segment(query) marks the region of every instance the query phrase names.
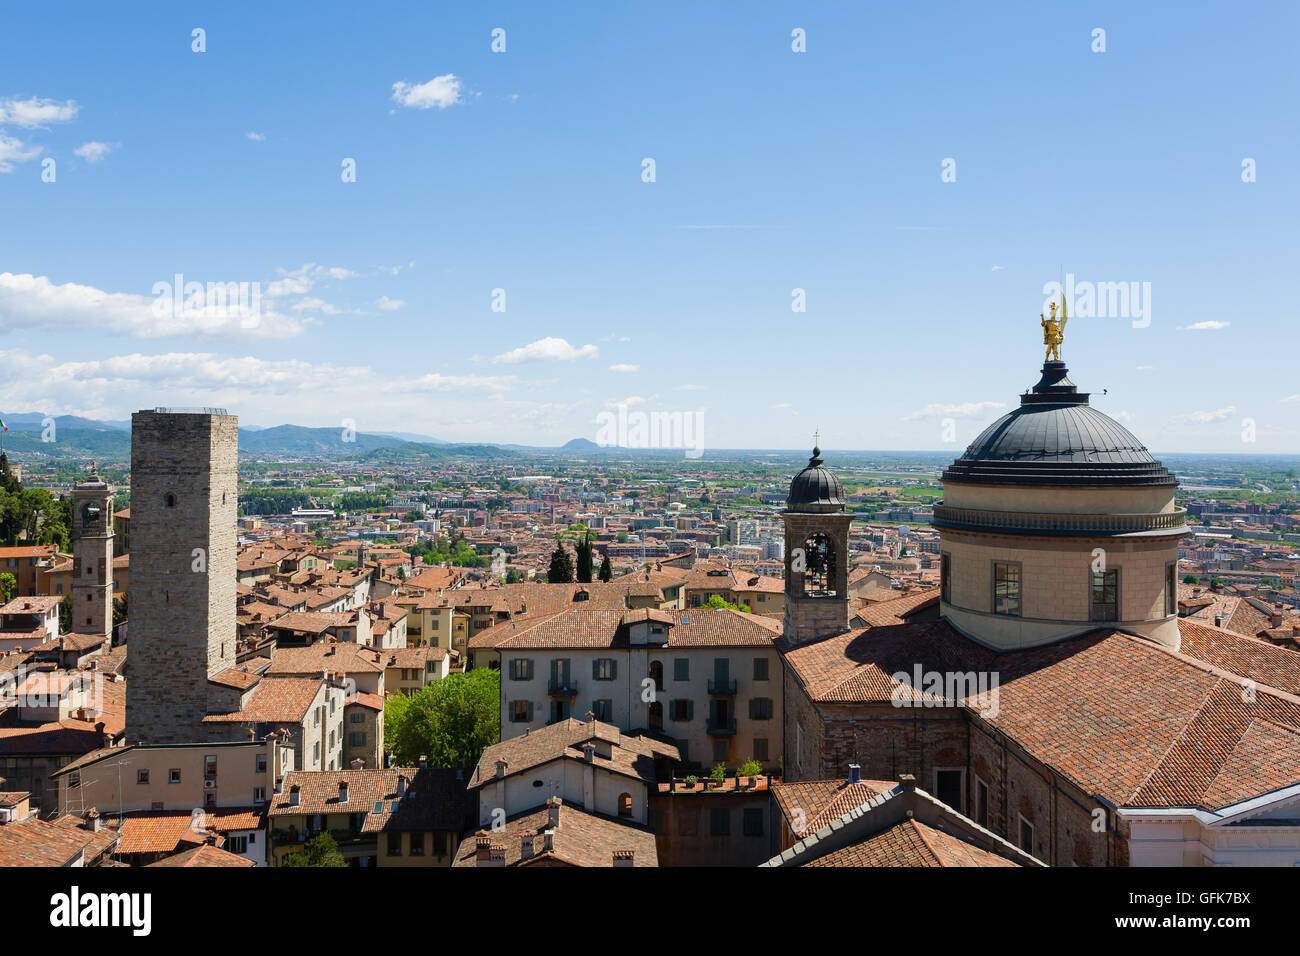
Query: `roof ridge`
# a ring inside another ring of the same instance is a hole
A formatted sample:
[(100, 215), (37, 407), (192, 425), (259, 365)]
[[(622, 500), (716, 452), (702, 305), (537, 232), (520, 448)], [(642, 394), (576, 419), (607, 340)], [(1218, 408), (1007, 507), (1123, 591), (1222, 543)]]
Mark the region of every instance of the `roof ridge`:
[(947, 865), (936, 849), (932, 844), (925, 833), (921, 829), (917, 820), (912, 816), (908, 816), (905, 822), (911, 825), (911, 829), (921, 841), (941, 868), (947, 868)]

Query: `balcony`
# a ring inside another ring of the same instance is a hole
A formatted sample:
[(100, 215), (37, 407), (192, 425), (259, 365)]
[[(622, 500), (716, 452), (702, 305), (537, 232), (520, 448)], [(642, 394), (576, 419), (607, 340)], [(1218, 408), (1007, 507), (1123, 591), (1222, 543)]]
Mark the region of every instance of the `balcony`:
[(943, 505), (935, 505), (932, 523), (935, 528), (1013, 534), (1100, 537), (1131, 535), (1154, 536), (1187, 534), (1186, 509), (1178, 508), (1171, 512), (1116, 514), (1063, 514), (1019, 512), (959, 508)]
[(737, 724), (734, 718), (723, 720), (709, 718), (707, 722), (707, 734), (710, 736), (735, 736)]
[(737, 691), (737, 681), (734, 679), (724, 679), (712, 678), (708, 680), (708, 694), (715, 696), (734, 696)]
[(560, 697), (569, 698), (576, 697), (578, 690), (578, 681), (567, 678), (553, 678), (548, 681), (548, 695), (552, 697)]

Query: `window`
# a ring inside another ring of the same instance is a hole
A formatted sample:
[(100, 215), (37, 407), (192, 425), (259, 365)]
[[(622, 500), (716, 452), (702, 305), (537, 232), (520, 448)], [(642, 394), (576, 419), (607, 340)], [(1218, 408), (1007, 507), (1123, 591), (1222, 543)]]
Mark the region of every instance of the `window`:
[(689, 674), (689, 659), (685, 658), (676, 658), (674, 661), (674, 681), (687, 681), (690, 679)]
[(265, 788), (261, 787), (255, 787), (253, 791), (254, 799), (255, 802), (260, 802), (266, 799), (265, 795), (266, 793)]
[(693, 701), (689, 699), (675, 698), (670, 702), (669, 711), (670, 720), (677, 721), (689, 721), (693, 719)]
[(960, 769), (935, 769), (935, 778), (934, 795), (939, 801), (960, 812), (963, 808), (964, 770)]
[(567, 719), (571, 716), (571, 706), (569, 701), (565, 700), (556, 700), (551, 702), (550, 712), (551, 716), (550, 723), (554, 724)]
[(749, 718), (755, 720), (767, 720), (771, 719), (773, 711), (773, 703), (771, 698), (752, 698), (749, 703)]
[(941, 600), (945, 603), (951, 603), (950, 555), (944, 551), (940, 557), (940, 580)]
[(532, 680), (534, 673), (533, 660), (522, 658), (512, 658), (509, 664), (509, 676), (511, 680)]
[(412, 857), (425, 855), (425, 848), (424, 833), (412, 833), (410, 836), (410, 855)]
[(351, 723), (356, 724), (364, 723), (365, 719), (365, 714), (360, 712), (356, 712), (350, 715), (349, 720)]
[(255, 772), (261, 774), (266, 772), (267, 768), (267, 758), (265, 754), (257, 754), (255, 761)]
[[(828, 535), (819, 532), (806, 539), (803, 549), (805, 558), (806, 569), (803, 573), (803, 595), (810, 597), (835, 597), (838, 593), (836, 587), (836, 553), (831, 539)], [(799, 572), (791, 571), (796, 577)]]
[(727, 739), (723, 738), (718, 738), (713, 741), (713, 763), (725, 763), (729, 755), (729, 745)]
[(204, 761), (204, 771), (205, 777), (214, 777), (217, 773), (217, 756), (205, 756)]
[(761, 808), (746, 808), (743, 812), (743, 824), (742, 831), (745, 836), (762, 836), (764, 832), (763, 819), (763, 812)]
[(998, 615), (1021, 616), (1021, 567), (1020, 563), (994, 562), (993, 569), (993, 613)]
[(367, 735), (363, 732), (351, 732), (348, 736), (348, 743), (349, 747), (356, 748), (365, 746)]
[(226, 838), (226, 844), (221, 848), (233, 854), (241, 855), (247, 852), (249, 840), (247, 836), (231, 836)]
[(178, 768), (169, 769), (169, 784), (179, 784), (181, 781), (181, 770)]
[(592, 701), (592, 711), (596, 720), (608, 723), (612, 720), (612, 699), (597, 699)]
[(610, 681), (616, 679), (617, 665), (617, 660), (608, 658), (602, 658), (593, 660), (593, 680), (604, 681)]
[(710, 835), (715, 836), (726, 836), (730, 835), (730, 813), (728, 809), (712, 809), (710, 812)]
[(137, 784), (149, 784), (149, 770), (145, 769), (137, 770)]
[(1019, 846), (1025, 852), (1033, 855), (1034, 835), (1034, 826), (1021, 815), (1019, 818)]
[(767, 681), (769, 678), (769, 660), (764, 657), (754, 658), (753, 665), (753, 679), (756, 681)]
[(80, 784), (80, 777), (79, 772), (70, 773), (68, 780), (68, 787), (71, 789), (79, 788)]
[(769, 760), (769, 746), (767, 738), (753, 738), (753, 759), (760, 762), (765, 763)]
[(1105, 571), (1093, 572), (1091, 576), (1090, 607), (1090, 619), (1094, 621), (1115, 621), (1119, 619), (1118, 587), (1118, 568)]
[(319, 763), (321, 754), (321, 741), (316, 741), (313, 746), (313, 762)]
[(988, 828), (988, 787), (984, 780), (977, 777), (976, 782), (975, 805), (974, 810), (975, 820), (980, 826)]
[(531, 722), (533, 718), (533, 705), (531, 701), (521, 700), (516, 700), (511, 702), (511, 722)]
[(387, 836), (387, 856), (401, 856), (401, 833), (389, 833)]
[(633, 813), (632, 797), (630, 793), (624, 792), (619, 795), (618, 800), (618, 810), (617, 812), (619, 817), (632, 817)]
[(1177, 613), (1177, 567), (1175, 563), (1169, 563), (1166, 568), (1165, 595), (1165, 612), (1168, 617)]

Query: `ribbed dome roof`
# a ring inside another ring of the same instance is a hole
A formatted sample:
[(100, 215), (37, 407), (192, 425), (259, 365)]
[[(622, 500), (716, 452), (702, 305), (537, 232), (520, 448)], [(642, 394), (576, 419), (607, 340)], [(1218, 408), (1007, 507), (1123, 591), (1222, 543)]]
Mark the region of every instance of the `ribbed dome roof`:
[(797, 511), (822, 512), (842, 509), (845, 505), (841, 483), (834, 473), (824, 466), (819, 447), (815, 447), (807, 466), (795, 476), (791, 483), (787, 501), (787, 509)]
[(986, 428), (944, 473), (943, 481), (1001, 484), (1154, 485), (1176, 485), (1176, 480), (1125, 427), (1088, 404), (1088, 394), (1078, 392), (1062, 362), (1045, 363), (1042, 378), (1032, 391), (1022, 396), (1020, 407), (1003, 416)]

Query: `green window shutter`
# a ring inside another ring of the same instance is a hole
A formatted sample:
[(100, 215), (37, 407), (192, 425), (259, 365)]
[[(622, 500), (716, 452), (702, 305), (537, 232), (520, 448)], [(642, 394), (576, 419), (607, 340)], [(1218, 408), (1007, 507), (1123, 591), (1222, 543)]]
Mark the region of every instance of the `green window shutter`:
[(617, 679), (617, 659), (610, 659), (610, 679)]

